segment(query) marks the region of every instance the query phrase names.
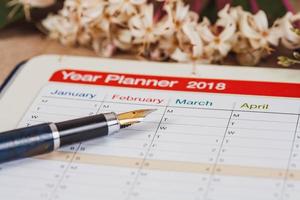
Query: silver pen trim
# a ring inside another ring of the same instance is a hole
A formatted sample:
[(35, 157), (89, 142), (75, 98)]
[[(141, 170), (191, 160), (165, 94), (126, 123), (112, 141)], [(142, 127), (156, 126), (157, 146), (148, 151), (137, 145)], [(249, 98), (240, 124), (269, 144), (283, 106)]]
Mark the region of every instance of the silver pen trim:
[(53, 145), (54, 143), (53, 150), (54, 150), (58, 149), (60, 146), (60, 135), (57, 127), (54, 123), (50, 123), (49, 126), (52, 132), (53, 140)]
[(119, 131), (120, 129), (120, 124), (117, 118), (117, 115), (115, 113), (111, 112), (112, 113), (106, 113), (102, 114), (105, 116), (107, 122), (108, 130), (108, 135), (110, 135), (114, 133)]

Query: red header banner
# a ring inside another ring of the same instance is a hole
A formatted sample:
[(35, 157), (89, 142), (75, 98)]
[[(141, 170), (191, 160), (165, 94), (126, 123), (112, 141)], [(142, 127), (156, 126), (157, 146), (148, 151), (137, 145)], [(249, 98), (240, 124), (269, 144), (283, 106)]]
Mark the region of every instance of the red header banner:
[(300, 98), (300, 83), (287, 83), (269, 82), (255, 81), (233, 80), (212, 79), (196, 78), (173, 77), (163, 76), (144, 75), (120, 73), (98, 72), (92, 71), (70, 70), (66, 69), (55, 72), (49, 80), (52, 82), (74, 83), (79, 84), (96, 85), (116, 87), (138, 88), (147, 89), (153, 89), (175, 91), (195, 92), (216, 93), (230, 94), (251, 95), (271, 96)]

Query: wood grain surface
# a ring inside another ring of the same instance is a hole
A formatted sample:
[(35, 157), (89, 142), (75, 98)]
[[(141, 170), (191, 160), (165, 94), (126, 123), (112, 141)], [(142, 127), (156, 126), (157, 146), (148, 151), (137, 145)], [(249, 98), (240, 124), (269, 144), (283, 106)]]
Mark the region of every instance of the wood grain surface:
[(75, 55), (92, 56), (96, 55), (90, 50), (83, 48), (77, 48), (65, 47), (54, 41), (49, 40), (43, 35), (38, 32), (34, 27), (26, 25), (20, 25), (16, 26), (10, 27), (0, 31), (0, 84), (4, 79), (17, 64), (34, 56), (45, 54), (64, 54)]

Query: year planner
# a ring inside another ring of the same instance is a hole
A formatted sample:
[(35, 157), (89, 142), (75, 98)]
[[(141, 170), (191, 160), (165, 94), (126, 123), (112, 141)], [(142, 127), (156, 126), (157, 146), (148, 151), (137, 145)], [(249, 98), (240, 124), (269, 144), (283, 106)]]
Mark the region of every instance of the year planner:
[(157, 109), (141, 123), (127, 128), (111, 136), (79, 143), (62, 148), (52, 153), (7, 163), (0, 165), (0, 198), (10, 200), (191, 200), (300, 200), (300, 71), (289, 69), (196, 65), (196, 74), (192, 73), (194, 66), (187, 64), (169, 63), (48, 55), (32, 58), (21, 66), (8, 82), (0, 94), (0, 131), (29, 126), (47, 122), (57, 122), (107, 112), (119, 113), (137, 109)]

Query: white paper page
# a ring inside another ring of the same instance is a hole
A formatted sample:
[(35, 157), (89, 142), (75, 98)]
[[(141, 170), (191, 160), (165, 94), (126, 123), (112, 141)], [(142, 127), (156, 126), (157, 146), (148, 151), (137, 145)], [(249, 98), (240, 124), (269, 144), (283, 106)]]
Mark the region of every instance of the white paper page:
[[(168, 82), (160, 82), (158, 89), (153, 89), (155, 76), (146, 88), (138, 88), (143, 82), (130, 85), (132, 80), (124, 80), (104, 77), (103, 70), (81, 68), (82, 72), (66, 67), (55, 70), (56, 76), (55, 81), (46, 81), (23, 111), (23, 115), (19, 120), (17, 127), (28, 126), (45, 122), (60, 121), (106, 112), (123, 112), (136, 109), (153, 108), (158, 110), (148, 116), (143, 123), (129, 127), (110, 137), (101, 138), (65, 147), (51, 154), (0, 165), (0, 199), (61, 200), (76, 199), (157, 200), (161, 199), (182, 200), (283, 200), (298, 200), (300, 196), (300, 124), (299, 120), (300, 108), (299, 92), (295, 91), (286, 92), (280, 91), (274, 96), (268, 95), (268, 90), (259, 95), (247, 94), (249, 91), (258, 93), (262, 90), (231, 90), (239, 94), (227, 93), (235, 83), (243, 88), (248, 82), (230, 83), (221, 80), (209, 81), (198, 80), (194, 85), (195, 79), (188, 79), (188, 86), (177, 87), (181, 82), (181, 78), (175, 78)], [(99, 85), (96, 77), (79, 77), (79, 75), (99, 73), (99, 78), (107, 81), (106, 85)], [(299, 84), (282, 83), (273, 87), (297, 88), (300, 90)], [(63, 82), (63, 72), (76, 74)], [(141, 75), (136, 77), (124, 72), (125, 77), (146, 78)], [(54, 74), (52, 72), (47, 74), (47, 80)], [(192, 91), (186, 91), (189, 86)]]

